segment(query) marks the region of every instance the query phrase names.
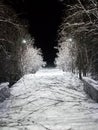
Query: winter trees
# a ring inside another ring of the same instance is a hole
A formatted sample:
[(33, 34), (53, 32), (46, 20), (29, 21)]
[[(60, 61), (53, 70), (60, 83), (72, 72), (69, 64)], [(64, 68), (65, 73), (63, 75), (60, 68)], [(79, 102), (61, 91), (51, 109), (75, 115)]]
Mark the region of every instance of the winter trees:
[(12, 84), (16, 81), (24, 74), (31, 72), (31, 69), (35, 71), (37, 71), (38, 68), (44, 64), (42, 56), (40, 50), (34, 47), (35, 46), (31, 44), (34, 43), (34, 42), (28, 33), (27, 29), (26, 29), (24, 24), (21, 24), (21, 23), (16, 14), (13, 10), (6, 5), (4, 4), (3, 0), (1, 0), (0, 3), (0, 82), (4, 82), (5, 81), (10, 82), (10, 84)]
[(75, 68), (76, 56), (76, 48), (75, 43), (71, 40), (73, 39), (66, 39), (65, 42), (60, 43), (59, 47), (58, 48), (59, 53), (58, 51), (57, 55), (57, 58), (55, 60), (55, 64), (64, 71), (70, 71), (74, 72)]
[(21, 31), (21, 27), (13, 10), (12, 9), (7, 7), (3, 2), (3, 0), (1, 0), (0, 3), (0, 82), (2, 82), (7, 81), (12, 82), (16, 80), (20, 77), (19, 72), (20, 74), (20, 70), (18, 68), (18, 63), (17, 58), (18, 60), (18, 56), (17, 53), (18, 55), (19, 44), (17, 39), (20, 37)]
[(66, 18), (64, 18), (64, 20), (61, 26), (59, 31), (60, 37), (59, 44), (63, 42), (65, 42), (65, 37), (72, 37), (72, 39), (74, 39), (76, 46), (76, 68), (77, 68), (79, 72), (79, 76), (81, 79), (81, 77), (82, 72), (85, 77), (87, 72), (95, 73), (97, 71), (98, 73), (97, 69), (98, 61), (97, 63), (98, 55), (98, 51), (97, 53), (98, 45), (98, 7), (97, 9), (98, 2), (95, 0), (86, 0), (88, 1), (82, 0), (78, 0), (73, 4), (67, 5)]
[(23, 42), (22, 48), (21, 46), (20, 51), (20, 56), (21, 54), (20, 59), (19, 66), (21, 70), (22, 75), (30, 73), (34, 73), (40, 69), (42, 67), (46, 65), (44, 64), (46, 64), (43, 60), (42, 54), (40, 49), (38, 49), (35, 47), (34, 46), (34, 40), (29, 37), (29, 39), (27, 40), (23, 39), (22, 43)]

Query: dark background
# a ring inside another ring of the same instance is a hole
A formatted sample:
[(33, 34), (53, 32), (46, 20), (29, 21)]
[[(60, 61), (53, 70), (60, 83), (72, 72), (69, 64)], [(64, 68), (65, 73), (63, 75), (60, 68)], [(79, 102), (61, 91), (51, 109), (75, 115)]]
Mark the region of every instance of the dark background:
[[(29, 25), (29, 31), (32, 36), (34, 36), (35, 40), (35, 44), (36, 46), (41, 48), (43, 53), (44, 59), (46, 62), (47, 60), (48, 65), (53, 66), (54, 59), (56, 56), (56, 51), (53, 47), (57, 45), (57, 32), (58, 28), (62, 21), (62, 17), (64, 12), (65, 5), (63, 5), (64, 0), (5, 0), (6, 2), (6, 4), (10, 5), (16, 12), (21, 19), (23, 20), (27, 20)], [(66, 4), (70, 4), (70, 1), (72, 0), (66, 0)]]

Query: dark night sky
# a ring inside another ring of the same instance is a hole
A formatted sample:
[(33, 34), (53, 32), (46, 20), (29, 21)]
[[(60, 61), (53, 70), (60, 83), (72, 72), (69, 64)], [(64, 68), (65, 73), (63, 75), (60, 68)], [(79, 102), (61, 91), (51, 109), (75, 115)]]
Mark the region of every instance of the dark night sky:
[[(17, 13), (21, 13), (20, 18), (25, 19), (23, 20), (28, 20), (29, 24), (29, 31), (34, 38), (35, 38), (35, 42), (36, 46), (41, 48), (44, 56), (44, 58), (48, 63), (49, 65), (53, 65), (53, 62), (56, 55), (56, 50), (52, 48), (57, 45), (57, 31), (59, 24), (60, 26), (62, 16), (63, 8), (63, 2), (60, 2), (60, 0), (8, 0), (8, 3), (14, 8)], [(70, 0), (65, 0), (68, 1)]]

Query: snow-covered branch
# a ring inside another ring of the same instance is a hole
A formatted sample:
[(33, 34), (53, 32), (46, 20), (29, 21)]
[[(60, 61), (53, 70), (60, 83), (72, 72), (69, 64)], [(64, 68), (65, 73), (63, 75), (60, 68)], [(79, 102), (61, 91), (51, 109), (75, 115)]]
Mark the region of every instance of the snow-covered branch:
[[(98, 48), (97, 44), (98, 42), (98, 7), (97, 9), (98, 2), (95, 0), (90, 0), (86, 1), (82, 0), (77, 0), (77, 2), (75, 2), (75, 4), (68, 5), (68, 9), (65, 12), (63, 23), (60, 26), (58, 31), (59, 35), (59, 38), (58, 43), (62, 45), (63, 42), (66, 42), (66, 38), (70, 37), (75, 40), (74, 41), (76, 45), (75, 57), (76, 61), (76, 67), (79, 71), (79, 75), (81, 79), (81, 77), (82, 71), (84, 75), (90, 70), (92, 70), (97, 69), (92, 67), (97, 66), (97, 61), (96, 63), (98, 56), (97, 52)], [(63, 56), (67, 54), (66, 52), (68, 51), (63, 51), (63, 49), (59, 50), (60, 49), (57, 49), (63, 53), (62, 57)], [(62, 60), (59, 62), (63, 61), (65, 65), (66, 64), (68, 60), (66, 62), (66, 58)], [(60, 54), (59, 52), (59, 56), (60, 58)], [(63, 47), (64, 49), (64, 46)]]
[[(20, 52), (21, 58), (20, 56), (20, 61), (19, 65), (22, 73), (22, 75), (30, 73), (34, 73), (40, 69), (42, 67), (46, 65), (46, 64), (43, 60), (42, 54), (40, 49), (38, 49), (33, 46), (34, 42), (34, 40), (33, 39), (28, 39), (28, 37), (29, 36), (26, 36), (28, 40), (26, 40), (25, 39), (25, 43), (22, 44), (24, 44), (22, 48), (20, 48)], [(30, 35), (29, 37), (30, 38)]]

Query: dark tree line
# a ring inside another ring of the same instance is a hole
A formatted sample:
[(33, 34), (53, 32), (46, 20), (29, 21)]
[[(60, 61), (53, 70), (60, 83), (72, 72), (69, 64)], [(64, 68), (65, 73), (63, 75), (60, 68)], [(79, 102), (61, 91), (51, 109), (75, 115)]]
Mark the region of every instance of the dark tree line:
[(76, 48), (76, 55), (75, 70), (76, 68), (79, 72), (79, 76), (81, 80), (82, 76), (82, 73), (85, 77), (87, 74), (87, 73), (91, 73), (93, 75), (97, 75), (98, 73), (98, 4), (97, 0), (79, 0), (75, 1), (75, 3), (70, 4), (66, 6), (67, 10), (65, 12), (66, 16), (65, 14), (62, 25), (60, 26), (59, 33), (60, 38), (59, 39), (59, 43), (61, 46), (62, 42), (66, 41), (66, 39), (70, 38), (74, 41)]

